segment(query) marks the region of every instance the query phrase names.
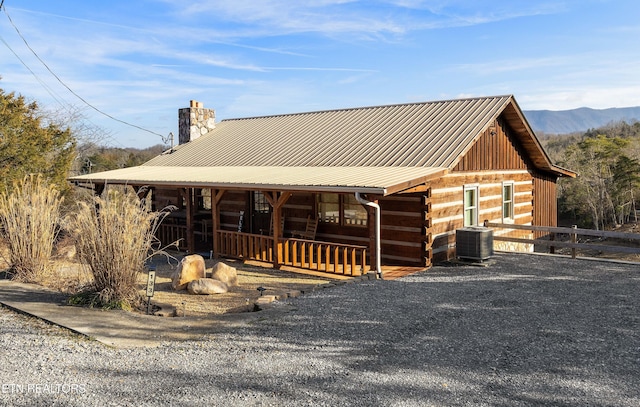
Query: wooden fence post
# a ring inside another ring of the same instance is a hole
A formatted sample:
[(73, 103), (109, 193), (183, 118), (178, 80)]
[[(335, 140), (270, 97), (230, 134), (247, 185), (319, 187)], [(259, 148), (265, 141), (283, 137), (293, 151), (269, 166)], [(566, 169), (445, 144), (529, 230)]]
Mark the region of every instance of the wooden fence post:
[[(571, 236), (571, 241), (572, 243), (576, 243), (577, 241), (577, 233), (572, 233)], [(577, 252), (577, 248), (573, 247), (572, 247), (571, 251), (572, 255), (572, 259), (575, 259), (576, 257)], [(573, 225), (572, 227), (573, 229), (577, 229), (577, 225)]]

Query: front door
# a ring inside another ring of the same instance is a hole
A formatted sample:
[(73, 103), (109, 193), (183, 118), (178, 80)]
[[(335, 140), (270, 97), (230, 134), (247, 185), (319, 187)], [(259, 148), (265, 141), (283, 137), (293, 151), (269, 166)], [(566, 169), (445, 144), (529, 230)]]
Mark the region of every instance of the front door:
[(270, 235), (271, 215), (271, 206), (261, 191), (251, 191), (251, 233), (256, 234)]

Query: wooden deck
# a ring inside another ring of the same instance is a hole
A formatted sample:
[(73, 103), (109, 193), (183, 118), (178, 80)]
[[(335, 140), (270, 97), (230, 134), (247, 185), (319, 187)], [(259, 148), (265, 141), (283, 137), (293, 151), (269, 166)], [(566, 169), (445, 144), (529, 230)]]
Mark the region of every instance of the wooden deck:
[[(383, 279), (388, 280), (393, 280), (427, 270), (427, 268), (421, 267), (397, 266), (383, 266)], [(301, 274), (319, 277), (324, 277), (339, 280), (343, 280), (352, 278), (351, 276), (342, 274), (329, 273), (318, 271), (294, 267), (288, 266), (283, 266), (279, 269), (286, 271)], [(255, 266), (262, 267), (271, 268), (274, 266), (270, 263), (253, 260), (246, 260), (244, 263)]]
[(393, 280), (410, 275), (421, 272), (425, 271), (429, 268), (423, 267), (396, 266), (382, 266), (383, 279), (388, 280)]

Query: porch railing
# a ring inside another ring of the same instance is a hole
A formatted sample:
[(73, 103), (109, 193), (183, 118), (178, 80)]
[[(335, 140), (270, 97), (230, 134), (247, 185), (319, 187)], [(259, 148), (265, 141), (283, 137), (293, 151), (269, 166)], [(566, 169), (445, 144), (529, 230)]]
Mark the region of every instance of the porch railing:
[(274, 262), (274, 242), (273, 237), (269, 236), (259, 235), (240, 232), (224, 231), (218, 230), (216, 236), (218, 241), (219, 255), (235, 258), (255, 260), (270, 262)]
[(158, 239), (165, 245), (174, 242), (178, 241), (178, 247), (182, 249), (186, 248), (187, 243), (186, 239), (187, 235), (186, 230), (187, 229), (186, 225), (168, 224), (161, 223), (158, 228), (156, 234)]
[(368, 271), (367, 260), (367, 246), (360, 246), (291, 238), (283, 238), (279, 239), (280, 256), (278, 256), (273, 237), (232, 231), (217, 231), (216, 235), (218, 240), (220, 255), (229, 257), (262, 261), (305, 269), (352, 276), (359, 276)]

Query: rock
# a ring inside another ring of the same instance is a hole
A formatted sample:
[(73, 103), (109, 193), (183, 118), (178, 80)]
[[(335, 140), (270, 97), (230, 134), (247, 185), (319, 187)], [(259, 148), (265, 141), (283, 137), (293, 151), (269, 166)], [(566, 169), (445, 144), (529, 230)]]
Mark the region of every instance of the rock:
[(277, 300), (276, 295), (266, 295), (258, 297), (258, 298), (255, 302), (256, 305), (261, 306), (269, 304)]
[(229, 286), (238, 286), (237, 272), (236, 268), (229, 266), (222, 262), (218, 262), (212, 267), (211, 272), (211, 278), (223, 282)]
[(301, 296), (302, 294), (302, 292), (298, 290), (294, 290), (287, 292), (288, 299), (289, 298), (297, 298)]
[(202, 278), (195, 280), (191, 281), (187, 286), (187, 291), (191, 294), (207, 295), (214, 294), (220, 294), (228, 292), (228, 288), (227, 284), (221, 281), (215, 279), (207, 278)]
[(172, 288), (175, 290), (182, 290), (187, 288), (188, 283), (194, 280), (202, 278), (205, 276), (205, 264), (203, 256), (197, 255), (188, 255), (183, 258), (177, 268), (172, 278)]
[(177, 314), (176, 308), (170, 304), (162, 303), (154, 303), (156, 304), (152, 304), (158, 309), (152, 313), (154, 314), (152, 315), (163, 317), (175, 317)]

